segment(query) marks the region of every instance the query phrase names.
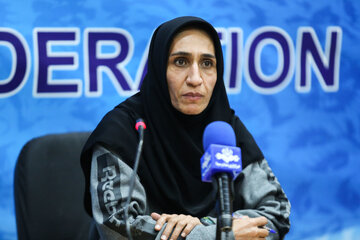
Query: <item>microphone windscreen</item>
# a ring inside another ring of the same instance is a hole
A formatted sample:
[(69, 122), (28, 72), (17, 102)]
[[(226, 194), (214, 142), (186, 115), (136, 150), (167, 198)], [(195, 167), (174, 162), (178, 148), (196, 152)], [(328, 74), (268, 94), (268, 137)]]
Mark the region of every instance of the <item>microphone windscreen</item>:
[(136, 120), (136, 123), (135, 128), (138, 132), (140, 126), (142, 126), (144, 130), (145, 128), (146, 130), (146, 125), (143, 119), (140, 118)]
[(205, 152), (209, 145), (214, 144), (230, 146), (236, 146), (236, 137), (233, 129), (231, 125), (223, 121), (214, 121), (207, 125), (204, 131), (203, 136), (203, 147)]

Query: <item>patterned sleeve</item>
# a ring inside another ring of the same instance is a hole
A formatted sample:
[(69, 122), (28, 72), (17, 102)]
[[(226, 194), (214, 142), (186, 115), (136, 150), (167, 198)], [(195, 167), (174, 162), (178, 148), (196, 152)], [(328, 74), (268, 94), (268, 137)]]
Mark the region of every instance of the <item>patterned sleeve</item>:
[[(90, 190), (91, 194), (93, 217), (101, 239), (127, 239), (123, 236), (127, 236), (124, 218), (124, 211), (129, 190), (129, 183), (133, 170), (110, 151), (98, 145), (94, 149), (92, 157), (91, 170)], [(130, 225), (131, 232), (133, 239), (157, 239), (158, 232), (154, 231), (155, 221), (149, 215), (145, 215), (146, 209), (146, 196), (145, 191), (137, 176), (136, 178), (135, 185), (129, 207), (128, 221)]]
[(235, 212), (238, 215), (246, 215), (250, 217), (256, 217), (263, 216), (267, 218), (268, 222), (267, 226), (277, 232), (276, 234), (270, 233), (267, 239), (270, 240), (284, 239), (285, 235), (290, 230), (290, 223), (289, 219), (290, 211), (290, 203), (279, 182), (273, 173), (266, 160), (262, 160), (251, 164), (244, 169), (242, 173), (244, 177), (242, 182), (235, 191), (238, 191), (238, 194), (242, 196), (244, 202), (243, 209)]

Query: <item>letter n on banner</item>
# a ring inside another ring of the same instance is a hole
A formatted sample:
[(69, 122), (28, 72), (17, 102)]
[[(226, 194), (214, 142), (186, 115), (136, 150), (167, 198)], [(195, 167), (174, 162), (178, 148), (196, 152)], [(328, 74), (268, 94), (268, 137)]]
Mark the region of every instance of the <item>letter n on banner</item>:
[(327, 30), (325, 48), (325, 54), (322, 50), (321, 46), (313, 28), (309, 27), (302, 27), (298, 29), (297, 50), (297, 54), (296, 85), (296, 90), (299, 92), (309, 92), (311, 88), (311, 66), (314, 71), (316, 76), (318, 79), (323, 90), (327, 92), (336, 92), (339, 88), (339, 77), (340, 59), (342, 35), (342, 31), (340, 27), (328, 27)]

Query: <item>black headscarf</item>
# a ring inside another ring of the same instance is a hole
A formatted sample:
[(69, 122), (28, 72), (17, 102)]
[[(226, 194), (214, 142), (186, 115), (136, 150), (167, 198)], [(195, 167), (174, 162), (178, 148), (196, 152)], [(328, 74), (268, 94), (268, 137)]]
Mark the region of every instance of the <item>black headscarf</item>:
[[(147, 126), (144, 139), (144, 147), (138, 172), (141, 182), (145, 188), (148, 201), (154, 211), (161, 213), (179, 213), (202, 217), (208, 213), (214, 208), (216, 192), (210, 183), (201, 182), (200, 159), (203, 153), (202, 136), (205, 127), (211, 122), (220, 120), (230, 123), (236, 132), (237, 143), (242, 149), (242, 156), (243, 168), (252, 162), (260, 160), (264, 157), (252, 137), (230, 107), (223, 82), (223, 59), (221, 45), (216, 31), (208, 22), (196, 17), (180, 17), (164, 23), (157, 28), (152, 37), (148, 58), (148, 70), (141, 87), (140, 92), (129, 98), (111, 111), (103, 118), (88, 140), (83, 150), (81, 161), (87, 182), (85, 201), (87, 209), (91, 214), (89, 188), (92, 147), (96, 144), (101, 144), (116, 154), (132, 168), (138, 142), (138, 136), (134, 126), (137, 119), (141, 117), (145, 120)], [(214, 44), (217, 66), (217, 79), (210, 102), (204, 111), (197, 115), (187, 115), (178, 111), (172, 106), (168, 89), (166, 77), (167, 64), (170, 46), (175, 35), (183, 29), (189, 27), (203, 30), (208, 33)]]

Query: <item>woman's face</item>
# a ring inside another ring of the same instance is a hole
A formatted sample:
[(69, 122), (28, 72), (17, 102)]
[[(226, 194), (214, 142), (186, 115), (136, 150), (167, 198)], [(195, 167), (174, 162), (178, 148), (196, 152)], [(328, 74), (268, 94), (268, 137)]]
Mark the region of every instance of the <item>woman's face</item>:
[(176, 35), (170, 47), (166, 73), (168, 88), (172, 105), (176, 109), (184, 114), (193, 115), (199, 114), (208, 106), (217, 78), (217, 73), (215, 52), (213, 42), (206, 32), (198, 29), (190, 29), (181, 32)]

